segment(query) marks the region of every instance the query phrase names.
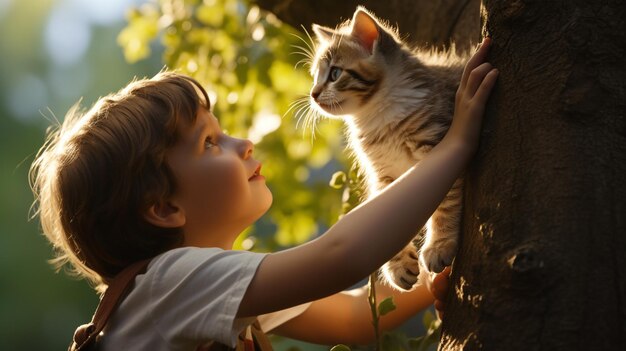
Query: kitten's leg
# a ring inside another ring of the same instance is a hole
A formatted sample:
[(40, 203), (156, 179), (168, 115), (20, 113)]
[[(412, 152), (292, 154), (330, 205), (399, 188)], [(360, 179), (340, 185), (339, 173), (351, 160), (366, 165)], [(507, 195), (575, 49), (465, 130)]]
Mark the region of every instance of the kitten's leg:
[[(416, 236), (413, 241), (404, 248), (391, 259), (381, 267), (380, 272), (381, 274), (389, 284), (399, 290), (409, 290), (417, 283), (420, 272), (419, 255), (418, 248), (423, 240), (425, 233), (425, 226)], [(373, 183), (376, 187), (375, 193), (392, 183), (395, 179), (388, 176), (381, 176)]]
[(457, 252), (460, 232), (463, 180), (459, 178), (429, 220), (427, 224), (427, 230), (424, 244), (421, 250), (420, 259), (421, 263), (428, 271), (438, 273), (451, 264), (453, 259)]
[(418, 251), (417, 249), (423, 240), (423, 236), (425, 232), (425, 226), (412, 242), (404, 248), (390, 260), (381, 267), (381, 273), (388, 283), (399, 290), (410, 290), (418, 281), (418, 277), (420, 274), (420, 267)]

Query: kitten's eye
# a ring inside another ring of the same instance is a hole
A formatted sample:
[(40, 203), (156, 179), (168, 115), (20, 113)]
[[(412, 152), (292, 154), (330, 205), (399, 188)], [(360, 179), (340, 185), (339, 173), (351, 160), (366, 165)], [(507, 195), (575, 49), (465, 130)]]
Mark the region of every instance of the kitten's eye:
[(218, 145), (213, 141), (214, 140), (210, 137), (207, 137), (204, 143), (205, 149), (209, 149), (214, 147)]
[(329, 78), (330, 81), (333, 82), (337, 80), (340, 76), (342, 72), (342, 69), (338, 67), (332, 67), (330, 71)]

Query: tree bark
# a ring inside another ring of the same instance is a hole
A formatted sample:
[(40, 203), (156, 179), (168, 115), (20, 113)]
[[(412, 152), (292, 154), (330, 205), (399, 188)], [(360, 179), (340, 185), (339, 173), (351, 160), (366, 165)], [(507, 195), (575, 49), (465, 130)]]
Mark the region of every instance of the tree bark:
[[(626, 4), (620, 0), (595, 1), (569, 0), (539, 1), (535, 0), (485, 1), (483, 11), (484, 33), (492, 37), (494, 44), (489, 59), (501, 72), (486, 113), (480, 149), (466, 177), (464, 224), (461, 246), (454, 263), (440, 350), (626, 350), (626, 63)], [(478, 0), (418, 1), (255, 0), (258, 5), (294, 27), (310, 29), (312, 23), (333, 26), (351, 17), (358, 3), (399, 27), (413, 44), (446, 47), (453, 41), (463, 50), (478, 41), (480, 21)]]
[(362, 5), (376, 14), (379, 18), (388, 20), (391, 24), (399, 27), (400, 33), (408, 36), (407, 40), (414, 45), (442, 48), (448, 48), (453, 41), (459, 51), (466, 51), (479, 41), (480, 27), (480, 21), (479, 10), (480, 0), (440, 0), (436, 1), (428, 0), (347, 1), (327, 0), (304, 1), (282, 0), (253, 0), (259, 7), (275, 14), (278, 18), (294, 27), (299, 29), (303, 27), (309, 32), (313, 23), (330, 27), (334, 27), (342, 22), (351, 18), (358, 5)]
[(553, 1), (520, 0), (512, 1), (484, 0), (485, 32), (494, 39), (490, 60), (501, 72), (486, 113), (480, 149), (467, 176), (462, 244), (453, 267), (452, 282), (440, 350), (626, 350), (626, 63), (626, 4), (622, 1), (557, 0)]

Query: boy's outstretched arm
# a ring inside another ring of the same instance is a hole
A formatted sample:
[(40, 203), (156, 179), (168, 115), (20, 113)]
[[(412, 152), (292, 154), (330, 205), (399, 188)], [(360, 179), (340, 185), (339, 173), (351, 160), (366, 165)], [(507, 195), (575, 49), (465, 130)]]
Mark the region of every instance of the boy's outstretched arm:
[[(341, 292), (313, 302), (303, 313), (273, 330), (272, 333), (291, 338), (318, 344), (332, 345), (340, 343), (366, 345), (375, 341), (375, 337), (370, 307), (368, 300), (368, 288), (364, 287), (348, 291)], [(379, 319), (380, 330), (389, 330), (398, 326), (433, 303), (433, 296), (424, 285), (417, 286), (414, 290), (407, 292), (401, 292), (384, 285), (377, 284), (376, 290), (378, 303), (391, 295), (397, 308)]]
[(420, 162), (375, 197), (363, 203), (341, 219), (321, 237), (298, 247), (268, 255), (261, 263), (240, 305), (238, 317), (252, 316), (275, 311), (325, 297), (340, 291), (358, 282), (380, 266), (404, 247), (424, 224), (436, 208), (473, 155), (477, 147), (481, 122), (485, 104), (497, 78), (497, 71), (488, 63), (484, 63), (491, 40), (486, 39), (477, 52), (467, 63), (457, 95), (455, 113), (450, 130), (441, 142)]

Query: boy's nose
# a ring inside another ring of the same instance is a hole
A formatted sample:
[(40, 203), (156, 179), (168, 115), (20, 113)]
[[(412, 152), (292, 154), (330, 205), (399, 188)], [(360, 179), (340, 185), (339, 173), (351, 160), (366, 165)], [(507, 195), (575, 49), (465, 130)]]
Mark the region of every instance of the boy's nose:
[(239, 147), (239, 151), (240, 155), (243, 159), (247, 159), (252, 156), (253, 151), (254, 149), (254, 145), (250, 140), (246, 139), (240, 139)]

